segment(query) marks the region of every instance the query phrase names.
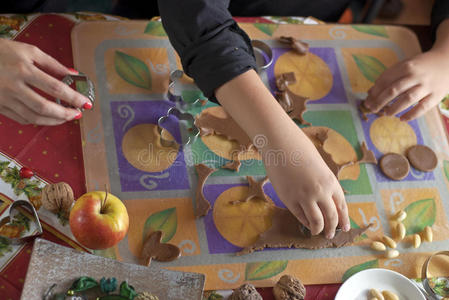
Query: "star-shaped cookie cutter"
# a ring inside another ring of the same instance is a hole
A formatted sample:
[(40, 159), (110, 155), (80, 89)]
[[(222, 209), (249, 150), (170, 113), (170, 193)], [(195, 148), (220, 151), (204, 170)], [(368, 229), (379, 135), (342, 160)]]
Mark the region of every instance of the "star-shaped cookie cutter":
[(168, 120), (171, 115), (175, 117), (180, 121), (178, 122), (185, 121), (190, 124), (188, 130), (190, 134), (184, 142), (181, 137), (181, 144), (182, 146), (186, 145), (195, 141), (198, 136), (200, 132), (198, 128), (194, 125), (194, 118), (191, 114), (182, 112), (175, 107), (171, 107), (164, 116), (161, 116), (158, 120), (158, 130), (160, 137), (160, 141), (162, 146), (167, 147), (173, 146), (176, 142), (177, 143), (175, 139), (166, 139), (163, 134), (163, 130), (168, 130), (162, 126)]
[(202, 99), (198, 98), (193, 103), (189, 103), (184, 100), (180, 91), (178, 88), (179, 84), (179, 80), (184, 76), (184, 72), (178, 69), (171, 72), (169, 76), (169, 84), (167, 94), (167, 99), (174, 103), (176, 107), (182, 110), (187, 110), (193, 107), (197, 107), (202, 106)]
[[(86, 84), (86, 89), (79, 92), (85, 96), (90, 100), (93, 105), (95, 101), (95, 88), (93, 83), (88, 77), (88, 76), (83, 73), (79, 72), (79, 74), (77, 75), (66, 75), (62, 80), (62, 82), (70, 86), (71, 85), (75, 82), (85, 82)], [(56, 103), (61, 104), (62, 104), (60, 99), (55, 99)], [(85, 110), (82, 107), (81, 110)]]

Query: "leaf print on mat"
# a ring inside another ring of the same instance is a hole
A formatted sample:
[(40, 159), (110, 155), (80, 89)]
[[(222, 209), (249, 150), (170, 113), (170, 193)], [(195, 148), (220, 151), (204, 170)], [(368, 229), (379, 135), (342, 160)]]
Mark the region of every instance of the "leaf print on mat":
[(272, 36), (274, 32), (278, 27), (279, 26), (278, 24), (266, 23), (254, 23), (254, 26), (261, 31), (270, 36)]
[(354, 54), (352, 55), (359, 69), (366, 79), (367, 79), (372, 82), (376, 82), (374, 81), (386, 70), (386, 66), (376, 58), (372, 56), (361, 54)]
[(447, 180), (449, 180), (449, 161), (445, 160), (443, 161), (444, 171), (445, 175)]
[(159, 36), (166, 36), (166, 33), (161, 22), (157, 21), (150, 21), (147, 25), (144, 31), (145, 34), (147, 34)]
[(383, 37), (387, 38), (388, 36), (387, 31), (386, 33), (386, 28), (382, 26), (362, 25), (353, 25), (352, 27), (357, 31), (372, 35)]
[(252, 281), (257, 280), (261, 280), (270, 278), (284, 271), (287, 266), (288, 261), (271, 261), (269, 262), (261, 262), (247, 263), (245, 271), (245, 280), (250, 280)]
[(404, 210), (407, 214), (407, 218), (403, 222), (406, 228), (407, 235), (409, 235), (421, 232), (427, 225), (431, 227), (434, 223), (436, 218), (436, 208), (435, 199), (430, 198), (416, 201), (407, 206)]
[(350, 268), (343, 274), (342, 281), (343, 282), (353, 275), (363, 270), (374, 268), (376, 268), (379, 266), (378, 259), (373, 260), (369, 261), (356, 265)]
[(150, 232), (158, 231), (162, 231), (163, 235), (162, 239), (162, 243), (166, 243), (170, 241), (176, 233), (177, 227), (177, 221), (176, 206), (162, 211), (157, 212), (151, 215), (146, 221), (144, 225), (143, 232), (143, 239), (144, 241)]
[(120, 51), (116, 51), (114, 58), (115, 69), (117, 73), (122, 79), (131, 84), (145, 89), (151, 90), (151, 74), (147, 66), (144, 62), (137, 58)]

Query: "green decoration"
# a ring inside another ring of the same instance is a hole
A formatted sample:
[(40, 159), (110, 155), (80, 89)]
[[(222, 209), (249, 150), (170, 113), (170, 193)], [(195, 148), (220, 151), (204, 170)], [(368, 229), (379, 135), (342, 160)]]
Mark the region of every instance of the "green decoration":
[(162, 231), (163, 235), (162, 239), (162, 243), (166, 243), (170, 241), (175, 234), (177, 229), (177, 221), (176, 206), (162, 211), (157, 212), (151, 215), (146, 221), (144, 225), (143, 232), (143, 240), (145, 240), (150, 232), (158, 231)]
[(147, 25), (144, 31), (145, 34), (148, 34), (158, 36), (166, 36), (166, 33), (161, 22), (157, 21), (150, 21)]
[(445, 175), (447, 180), (449, 181), (449, 161), (445, 160), (443, 161), (444, 171)]
[(279, 25), (278, 24), (268, 23), (254, 23), (254, 26), (261, 31), (270, 36), (272, 36), (274, 32), (275, 32)]
[(222, 300), (224, 299), (223, 296), (217, 293), (215, 292), (217, 291), (212, 291), (209, 295), (206, 300)]
[(270, 278), (284, 271), (287, 266), (288, 261), (272, 261), (268, 262), (263, 262), (247, 263), (245, 271), (245, 280), (253, 281), (257, 280), (261, 280)]
[(141, 60), (135, 57), (120, 51), (115, 51), (114, 61), (115, 67), (116, 72), (122, 79), (131, 84), (138, 87), (146, 89), (151, 90), (152, 84), (151, 74), (146, 64)]
[(374, 83), (379, 76), (386, 70), (386, 66), (376, 58), (372, 56), (360, 54), (356, 54), (352, 55), (358, 67), (365, 78), (370, 81)]
[(365, 25), (353, 25), (352, 27), (357, 31), (372, 35), (383, 37), (387, 38), (388, 36), (387, 32), (385, 27), (381, 26)]
[(102, 292), (108, 294), (116, 290), (117, 288), (117, 279), (113, 277), (109, 278), (102, 277), (100, 281), (100, 288)]
[(97, 281), (91, 277), (83, 276), (74, 281), (70, 289), (71, 291), (78, 292), (84, 291), (98, 286), (99, 285)]
[(123, 281), (120, 285), (120, 295), (126, 298), (127, 299), (133, 300), (137, 295), (137, 293), (135, 290), (133, 286), (128, 285), (128, 283), (127, 281)]
[(407, 214), (407, 218), (403, 221), (404, 227), (405, 225), (407, 235), (410, 235), (421, 232), (427, 226), (431, 227), (434, 223), (436, 218), (436, 206), (434, 198), (429, 198), (416, 201), (407, 206), (404, 210)]
[(5, 255), (4, 253), (13, 251), (12, 250), (12, 246), (11, 248), (10, 243), (8, 239), (4, 237), (0, 236), (0, 257), (3, 257)]
[(373, 260), (369, 261), (356, 265), (348, 269), (343, 275), (342, 280), (343, 282), (353, 275), (363, 270), (374, 268), (378, 267), (379, 265), (378, 259)]

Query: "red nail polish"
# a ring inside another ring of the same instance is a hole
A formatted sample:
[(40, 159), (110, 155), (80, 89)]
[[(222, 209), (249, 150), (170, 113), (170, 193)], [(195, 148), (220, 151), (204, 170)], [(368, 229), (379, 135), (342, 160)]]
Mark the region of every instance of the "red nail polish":
[(74, 120), (77, 120), (81, 118), (82, 116), (82, 112), (79, 112), (74, 118)]
[(73, 68), (68, 68), (68, 69), (71, 73), (75, 73), (77, 76), (79, 73), (79, 72)]
[(84, 109), (88, 110), (92, 108), (92, 103), (90, 102), (86, 102), (83, 106)]

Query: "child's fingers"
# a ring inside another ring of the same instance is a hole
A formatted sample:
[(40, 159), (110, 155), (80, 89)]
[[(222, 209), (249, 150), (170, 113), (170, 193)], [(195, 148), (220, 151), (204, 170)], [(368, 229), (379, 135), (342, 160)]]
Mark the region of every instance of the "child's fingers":
[(334, 203), (333, 200), (329, 199), (329, 200), (318, 203), (318, 205), (320, 208), (323, 214), (324, 218), (324, 230), (325, 236), (328, 240), (333, 238), (335, 234), (335, 230), (338, 224), (338, 216), (336, 208)]
[(426, 97), (429, 93), (420, 85), (416, 85), (398, 97), (396, 101), (389, 107), (385, 110), (386, 114), (389, 115), (395, 115), (400, 112), (404, 110), (418, 102), (422, 99)]
[(316, 202), (311, 202), (305, 201), (303, 204), (303, 210), (306, 217), (308, 221), (310, 230), (312, 235), (316, 235), (323, 231), (324, 225), (324, 221), (322, 213)]
[(348, 214), (348, 209), (346, 201), (344, 197), (337, 194), (333, 196), (334, 203), (336, 207), (338, 215), (338, 224), (341, 229), (346, 232), (349, 231), (350, 227), (350, 222)]
[(373, 112), (376, 113), (397, 97), (406, 92), (411, 88), (416, 85), (416, 81), (407, 76), (403, 78), (399, 79), (392, 83), (391, 82), (387, 82), (380, 87), (383, 90), (375, 96), (371, 95), (368, 95), (365, 105)]
[(309, 227), (309, 223), (307, 219), (301, 206), (298, 204), (292, 209), (290, 209), (290, 210), (295, 217), (306, 227), (310, 229)]
[(376, 80), (374, 84), (370, 89), (368, 92), (368, 98), (367, 107), (371, 109), (371, 104), (374, 105), (374, 103), (372, 103), (372, 99), (376, 99), (385, 89), (389, 84), (398, 80), (405, 76), (401, 75), (401, 73), (402, 72), (398, 71), (400, 65), (396, 65), (384, 71)]
[(435, 97), (431, 94), (424, 98), (414, 107), (409, 111), (400, 117), (401, 121), (409, 121), (418, 118), (432, 108), (435, 104), (439, 102), (441, 98), (437, 97)]

